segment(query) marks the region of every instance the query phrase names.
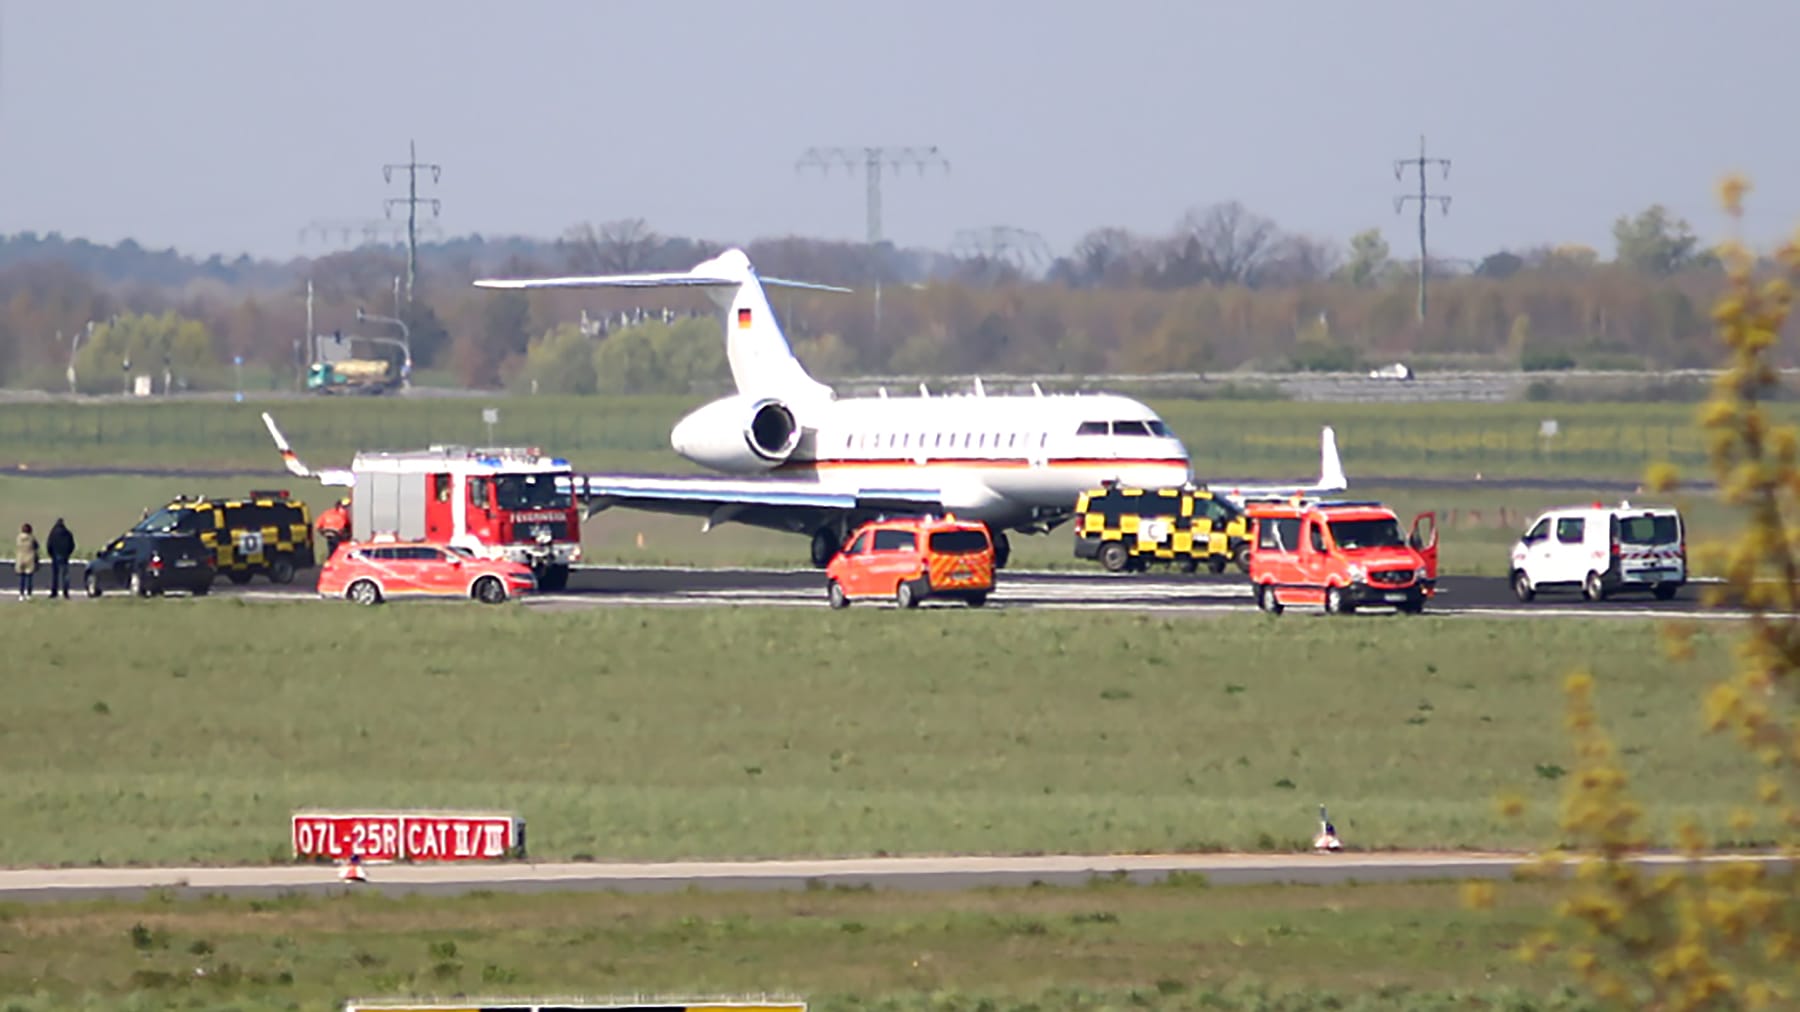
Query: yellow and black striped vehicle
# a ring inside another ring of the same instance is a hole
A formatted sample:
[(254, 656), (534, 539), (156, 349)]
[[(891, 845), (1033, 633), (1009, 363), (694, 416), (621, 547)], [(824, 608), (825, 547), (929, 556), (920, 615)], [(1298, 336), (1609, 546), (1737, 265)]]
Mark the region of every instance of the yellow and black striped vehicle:
[(1249, 523), (1240, 508), (1202, 487), (1142, 488), (1114, 485), (1085, 492), (1078, 498), (1074, 520), (1076, 558), (1098, 560), (1107, 571), (1143, 570), (1153, 563), (1172, 564), (1189, 573), (1204, 565), (1217, 574), (1234, 562), (1242, 571), (1248, 571)]
[(134, 533), (172, 531), (195, 534), (217, 554), (217, 571), (237, 584), (247, 583), (254, 575), (263, 574), (276, 584), (291, 583), (297, 571), (315, 566), (312, 522), (306, 502), (290, 498), (286, 491), (256, 491), (243, 498), (194, 497), (178, 496), (162, 509), (147, 515), (133, 528)]

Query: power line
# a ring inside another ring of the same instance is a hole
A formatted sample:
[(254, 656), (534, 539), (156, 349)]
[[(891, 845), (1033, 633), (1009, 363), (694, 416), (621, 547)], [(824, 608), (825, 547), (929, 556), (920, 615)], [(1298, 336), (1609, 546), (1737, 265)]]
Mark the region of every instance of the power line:
[(1418, 318), (1422, 321), (1426, 318), (1427, 300), (1427, 277), (1429, 270), (1429, 261), (1427, 253), (1427, 222), (1426, 209), (1429, 202), (1437, 201), (1443, 214), (1447, 215), (1451, 199), (1449, 195), (1430, 193), (1427, 188), (1426, 169), (1429, 164), (1441, 165), (1443, 178), (1447, 179), (1451, 164), (1448, 158), (1427, 158), (1425, 137), (1421, 135), (1419, 157), (1409, 159), (1395, 159), (1394, 166), (1396, 180), (1402, 179), (1406, 166), (1417, 167), (1419, 185), (1418, 194), (1397, 195), (1394, 199), (1396, 213), (1400, 212), (1408, 201), (1415, 200), (1419, 203), (1419, 232), (1420, 254), (1418, 301), (1417, 306)]
[[(363, 245), (381, 242), (404, 242), (407, 223), (390, 219), (346, 219), (316, 218), (299, 230), (299, 238), (303, 243), (312, 235), (327, 243), (335, 235), (342, 244), (350, 245), (353, 236), (359, 236)], [(418, 225), (419, 234), (429, 237), (441, 234), (441, 228), (429, 221)]]
[(951, 166), (935, 146), (871, 146), (867, 147), (812, 147), (803, 152), (796, 164), (796, 171), (815, 166), (827, 175), (832, 164), (840, 164), (853, 173), (860, 164), (865, 174), (867, 186), (867, 240), (870, 246), (877, 246), (882, 240), (881, 187), (884, 164), (897, 170), (915, 166), (922, 177), (927, 168), (941, 165), (947, 172)]
[(388, 164), (383, 167), (384, 180), (391, 182), (395, 170), (405, 170), (408, 180), (407, 197), (389, 197), (384, 202), (384, 211), (390, 214), (395, 204), (407, 205), (407, 251), (406, 300), (410, 304), (413, 298), (417, 260), (417, 208), (420, 203), (429, 203), (434, 219), (438, 214), (442, 205), (437, 198), (422, 198), (418, 196), (418, 176), (421, 169), (430, 171), (433, 184), (441, 177), (441, 165), (417, 162), (416, 143), (409, 140), (409, 159), (408, 163)]
[(934, 146), (811, 147), (803, 152), (796, 163), (796, 172), (812, 166), (827, 174), (833, 164), (840, 164), (853, 173), (860, 164), (865, 174), (867, 189), (867, 241), (870, 248), (871, 268), (874, 272), (874, 333), (879, 338), (881, 303), (881, 270), (877, 259), (882, 238), (881, 185), (884, 164), (897, 170), (910, 166), (918, 168), (921, 178), (929, 167), (940, 165), (947, 172), (951, 165)]

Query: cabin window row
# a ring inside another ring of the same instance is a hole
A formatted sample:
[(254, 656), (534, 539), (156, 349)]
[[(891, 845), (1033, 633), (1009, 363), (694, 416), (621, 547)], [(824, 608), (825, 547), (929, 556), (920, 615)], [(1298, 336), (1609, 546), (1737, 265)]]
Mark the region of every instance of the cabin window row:
[(1025, 450), (1047, 447), (1048, 433), (857, 433), (845, 435), (844, 449), (863, 450)]

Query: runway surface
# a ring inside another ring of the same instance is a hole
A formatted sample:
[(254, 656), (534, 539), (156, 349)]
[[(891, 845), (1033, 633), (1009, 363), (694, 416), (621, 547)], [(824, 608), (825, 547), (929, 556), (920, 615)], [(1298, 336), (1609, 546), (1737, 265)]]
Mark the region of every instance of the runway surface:
[[(602, 606), (690, 607), (703, 606), (772, 607), (827, 607), (823, 572), (815, 569), (712, 569), (598, 566), (577, 568), (564, 591), (527, 597), (526, 607), (550, 610)], [(1003, 571), (989, 608), (1094, 610), (1197, 615), (1242, 613), (1255, 610), (1251, 589), (1242, 574), (1105, 573), (1097, 571)], [(1428, 605), (1427, 614), (1520, 618), (1652, 618), (1679, 615), (1712, 619), (1740, 618), (1741, 612), (1700, 608), (1701, 588), (1690, 584), (1673, 601), (1657, 601), (1647, 594), (1630, 594), (1600, 602), (1586, 602), (1576, 593), (1542, 594), (1530, 604), (1518, 602), (1505, 578), (1450, 576), (1440, 579), (1438, 596)], [(260, 578), (240, 588), (220, 579), (212, 593), (269, 601), (318, 601), (311, 588), (315, 573), (308, 570), (289, 586), (273, 586)], [(0, 565), (0, 586), (12, 586), (10, 563)], [(892, 602), (858, 602), (857, 608), (893, 608)], [(1303, 615), (1318, 609), (1290, 607), (1288, 615)], [(39, 576), (39, 594), (47, 584), (47, 571)], [(0, 604), (16, 603), (11, 595), (0, 595)], [(1372, 614), (1393, 614), (1391, 609), (1370, 608)], [(927, 602), (924, 607), (964, 607)]]
[[(702, 889), (714, 891), (765, 891), (833, 887), (866, 887), (903, 890), (945, 890), (1041, 884), (1075, 886), (1113, 877), (1139, 883), (1159, 882), (1175, 874), (1201, 875), (1216, 885), (1365, 883), (1441, 879), (1506, 879), (1528, 861), (1527, 854), (1395, 852), (1366, 854), (1056, 855), (1025, 857), (938, 857), (718, 862), (437, 865), (374, 865), (367, 868), (368, 883), (353, 885), (339, 881), (336, 868), (327, 864), (228, 868), (22, 869), (0, 871), (0, 900), (53, 901), (108, 898), (133, 900), (147, 895), (271, 897), (286, 894), (328, 895), (351, 889), (394, 895), (450, 896), (477, 891), (525, 893), (585, 891), (647, 893)], [(1673, 855), (1645, 855), (1637, 860), (1648, 865), (1679, 865), (1687, 860)], [(1782, 859), (1758, 856), (1753, 860), (1781, 864)]]

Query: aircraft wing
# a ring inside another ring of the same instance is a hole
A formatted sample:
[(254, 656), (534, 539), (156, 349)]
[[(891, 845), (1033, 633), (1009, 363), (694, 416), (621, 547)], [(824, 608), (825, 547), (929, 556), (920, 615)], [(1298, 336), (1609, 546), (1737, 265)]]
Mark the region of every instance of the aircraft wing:
[(840, 513), (866, 514), (944, 511), (942, 490), (923, 488), (894, 489), (827, 487), (815, 481), (786, 479), (724, 479), (708, 476), (577, 475), (575, 493), (586, 500), (590, 514), (615, 506), (654, 512), (705, 517), (704, 529), (729, 521), (802, 532)]

